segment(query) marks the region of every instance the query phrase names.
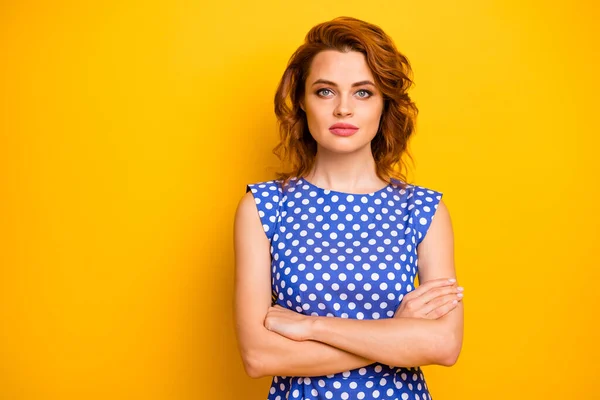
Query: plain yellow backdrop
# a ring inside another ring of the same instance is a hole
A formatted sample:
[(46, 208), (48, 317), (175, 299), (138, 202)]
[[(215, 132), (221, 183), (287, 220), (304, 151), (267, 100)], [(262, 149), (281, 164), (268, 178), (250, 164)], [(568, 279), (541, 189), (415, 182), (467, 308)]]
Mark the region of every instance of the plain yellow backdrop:
[(232, 315), (232, 227), (234, 211), (247, 183), (270, 179), (277, 159), (270, 153), (277, 141), (272, 97), (288, 59), (313, 25), (346, 14), (380, 25), (412, 63), (416, 85), (411, 94), (420, 110), (416, 135), (410, 146), (416, 161), (408, 177), (414, 182), (443, 192), (454, 223), (458, 280), (465, 288), (465, 334), (462, 355), (454, 367), (424, 367), (434, 399), (595, 399), (600, 397), (598, 310), (600, 300), (598, 122), (600, 12), (593, 1), (480, 1), (474, 0), (413, 2), (318, 1), (288, 2), (182, 1), (2, 1), (0, 9), (0, 398), (8, 400), (78, 399), (265, 399), (270, 380), (246, 378), (236, 347)]

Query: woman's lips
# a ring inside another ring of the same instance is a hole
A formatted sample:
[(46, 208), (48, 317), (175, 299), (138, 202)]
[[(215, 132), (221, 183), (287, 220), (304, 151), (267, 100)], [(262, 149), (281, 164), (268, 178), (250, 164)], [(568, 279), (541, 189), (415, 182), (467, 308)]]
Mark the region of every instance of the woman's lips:
[(334, 134), (340, 136), (350, 136), (354, 134), (354, 133), (358, 131), (358, 128), (332, 128), (328, 129)]
[(354, 134), (359, 128), (357, 126), (347, 123), (336, 123), (331, 126), (330, 126), (329, 130), (334, 134), (340, 136), (350, 136)]

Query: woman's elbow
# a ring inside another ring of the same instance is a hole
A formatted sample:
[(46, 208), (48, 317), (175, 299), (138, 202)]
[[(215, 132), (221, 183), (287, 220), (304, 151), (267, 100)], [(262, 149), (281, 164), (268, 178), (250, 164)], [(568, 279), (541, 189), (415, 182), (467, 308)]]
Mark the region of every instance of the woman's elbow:
[(439, 360), (438, 364), (442, 366), (450, 367), (456, 364), (456, 361), (457, 363), (460, 352), (450, 352), (442, 358)]
[[(257, 329), (256, 331), (245, 335), (239, 335), (238, 347), (245, 372), (250, 378), (256, 379), (272, 375), (270, 369), (272, 363), (269, 361), (274, 358), (269, 356), (270, 352), (269, 339), (262, 334), (265, 333)], [(262, 330), (267, 331), (263, 326)]]
[(440, 365), (449, 367), (455, 365), (457, 362), (461, 351), (462, 345), (462, 337), (455, 335), (450, 335), (445, 342), (442, 350), (439, 355), (438, 364)]
[(259, 354), (255, 353), (251, 351), (244, 351), (242, 354), (242, 358), (244, 369), (247, 375), (251, 378), (256, 379), (264, 377), (268, 375), (265, 371), (264, 363)]

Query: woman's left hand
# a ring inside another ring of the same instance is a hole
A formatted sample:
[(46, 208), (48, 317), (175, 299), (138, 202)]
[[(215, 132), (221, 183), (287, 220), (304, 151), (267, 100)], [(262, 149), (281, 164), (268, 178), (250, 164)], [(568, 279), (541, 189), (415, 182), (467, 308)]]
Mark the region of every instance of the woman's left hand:
[(278, 305), (276, 305), (269, 308), (263, 325), (269, 330), (293, 340), (300, 341), (310, 340), (313, 317), (298, 313), (292, 310), (287, 309)]

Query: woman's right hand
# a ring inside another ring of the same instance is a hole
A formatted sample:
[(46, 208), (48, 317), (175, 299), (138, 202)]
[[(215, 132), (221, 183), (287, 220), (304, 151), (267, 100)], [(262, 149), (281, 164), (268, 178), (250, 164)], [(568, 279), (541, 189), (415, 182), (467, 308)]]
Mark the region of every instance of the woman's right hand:
[(403, 298), (400, 305), (394, 314), (394, 318), (414, 318), (437, 319), (445, 315), (455, 308), (462, 299), (463, 293), (463, 288), (457, 286), (456, 281), (452, 279), (443, 278), (428, 281), (422, 284), (412, 291), (406, 294)]

